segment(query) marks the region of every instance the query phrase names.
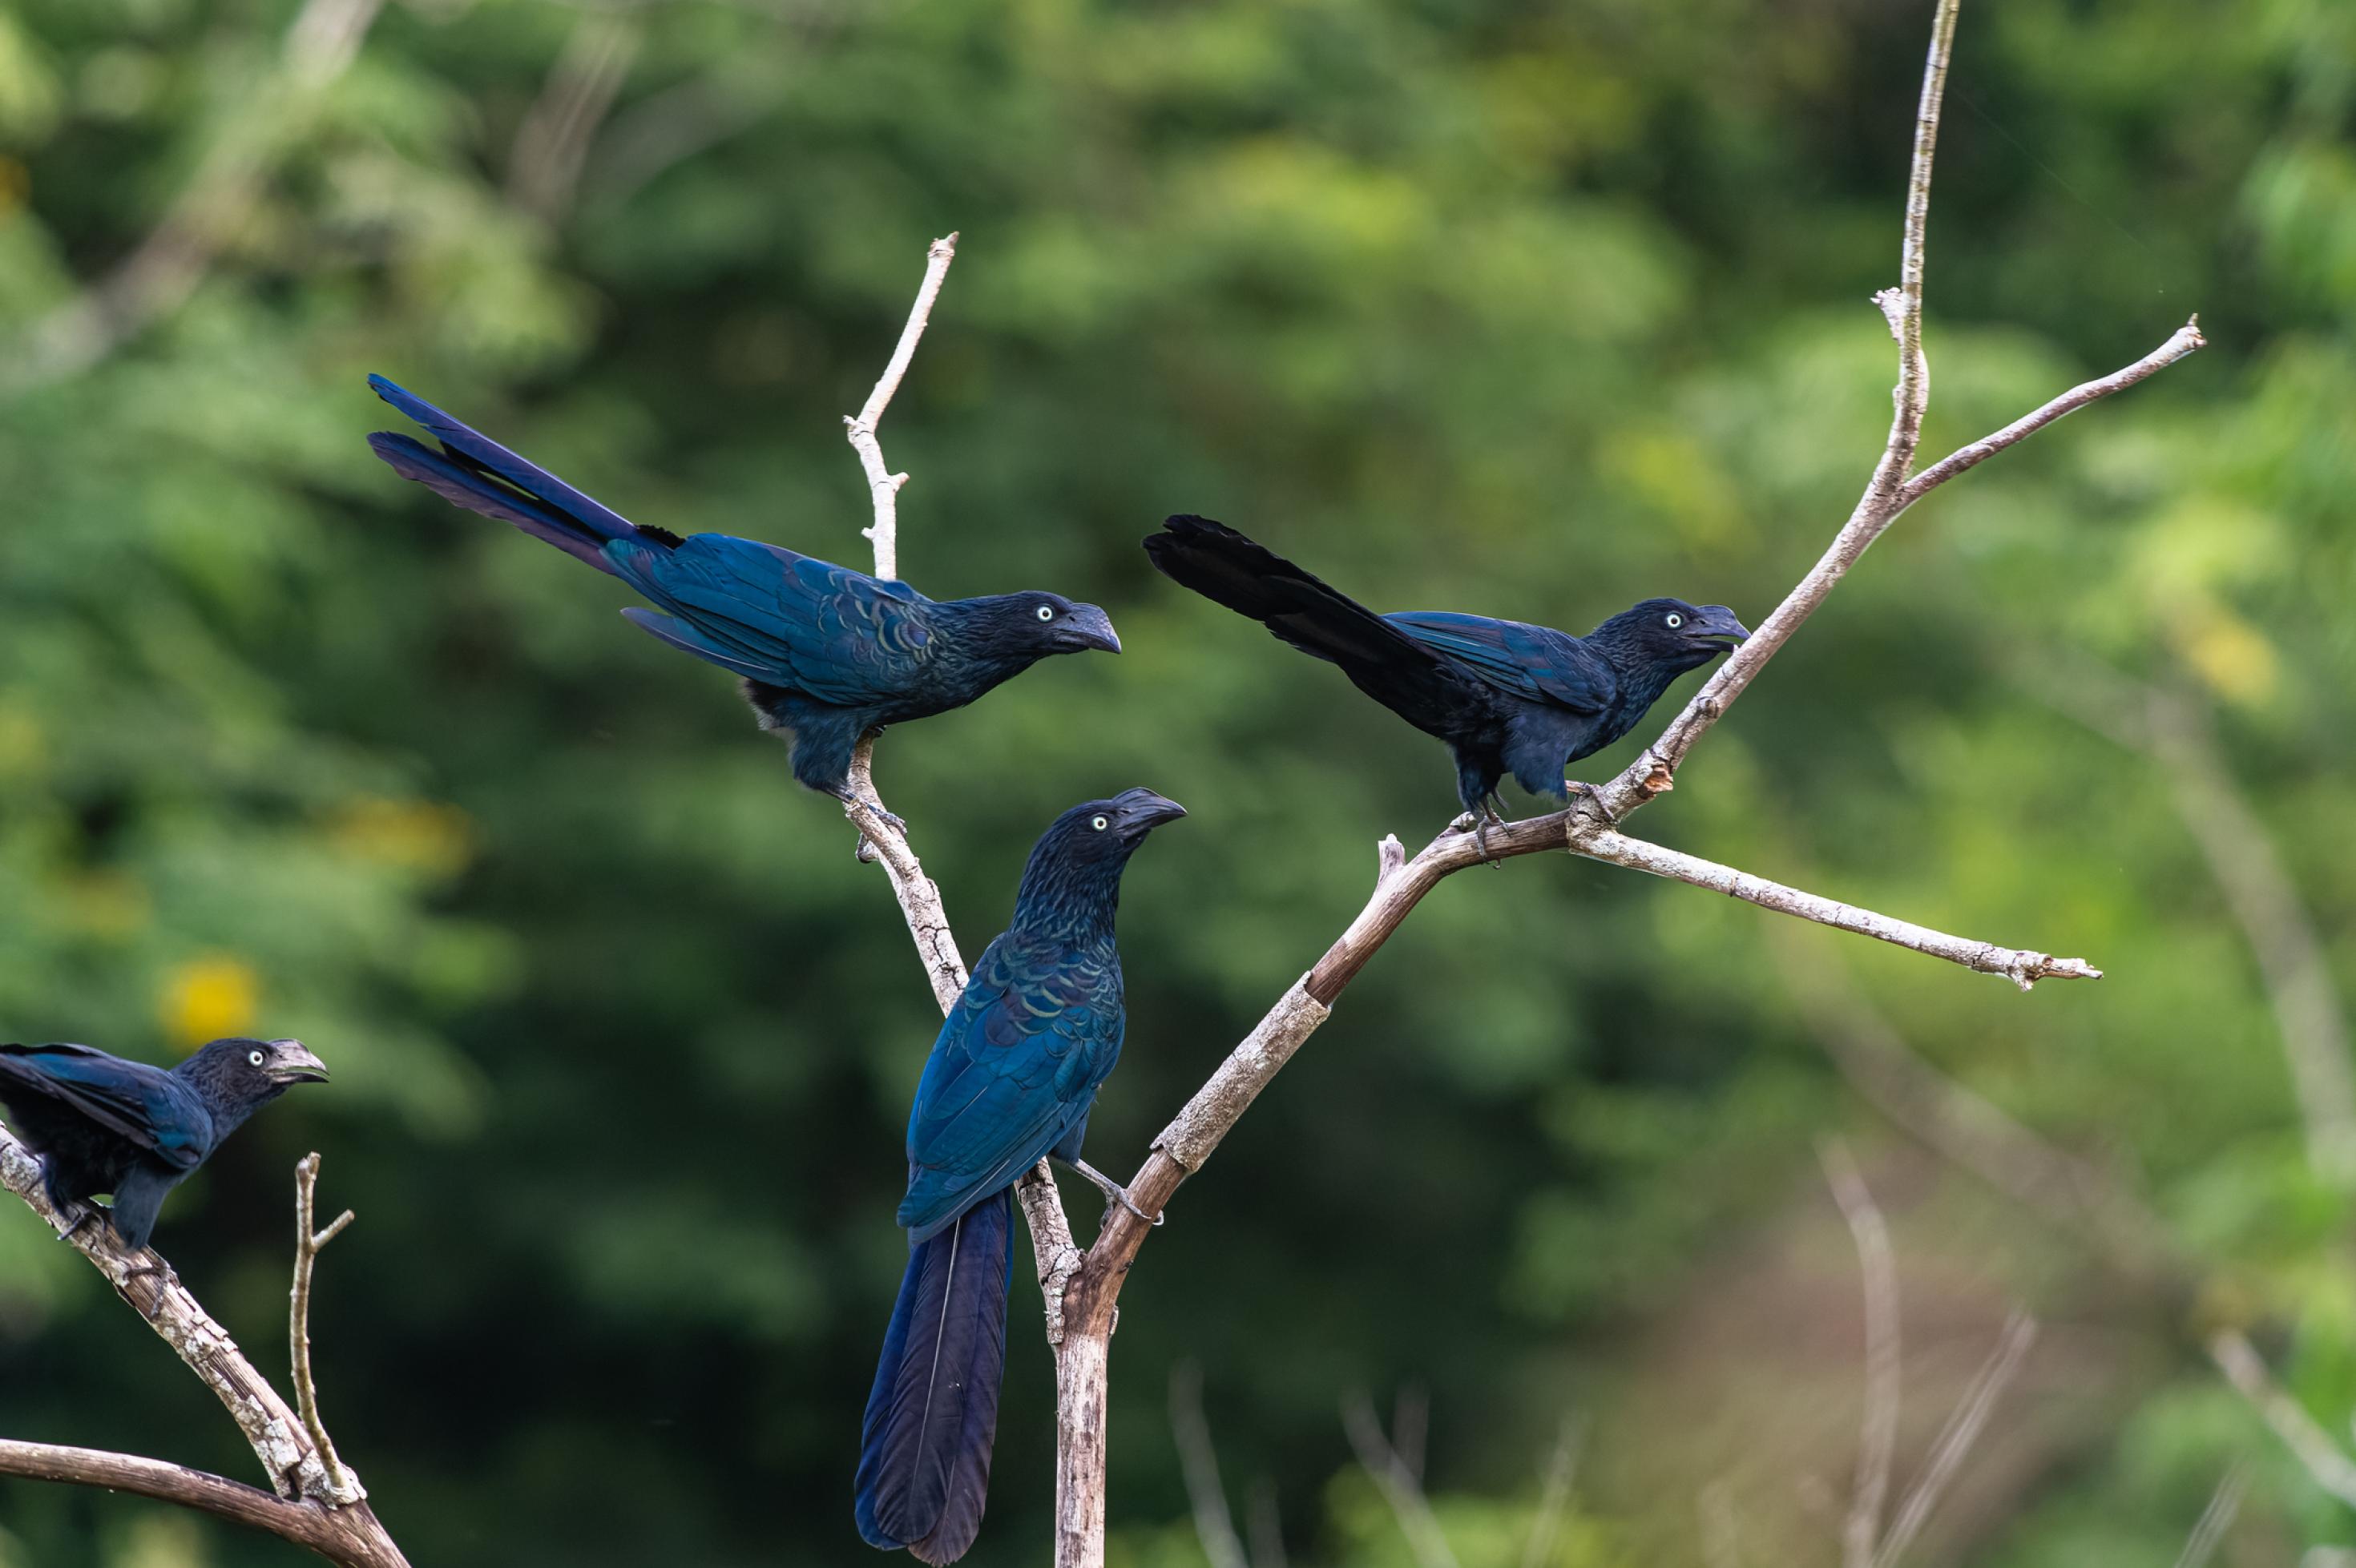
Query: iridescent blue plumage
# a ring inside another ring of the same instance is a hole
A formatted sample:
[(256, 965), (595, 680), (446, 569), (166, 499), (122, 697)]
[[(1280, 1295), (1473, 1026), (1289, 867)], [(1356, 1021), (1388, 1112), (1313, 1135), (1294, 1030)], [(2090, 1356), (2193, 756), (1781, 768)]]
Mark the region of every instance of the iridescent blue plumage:
[(743, 677), (745, 694), (766, 728), (791, 732), (795, 776), (812, 788), (843, 796), (852, 749), (868, 731), (961, 708), (1046, 656), (1093, 649), (1119, 652), (1119, 640), (1101, 609), (1041, 592), (934, 602), (910, 587), (765, 543), (720, 534), (680, 536), (629, 520), (382, 377), (369, 378), (378, 395), (433, 432), (443, 444), (438, 452), (406, 435), (379, 432), (369, 443), (389, 465), (458, 506), (506, 521), (628, 584), (659, 608), (624, 610), (634, 624), (668, 645)]
[(1133, 849), (1153, 827), (1184, 813), (1153, 792), (1137, 789), (1066, 811), (1044, 835), (1030, 857), (1009, 929), (989, 945), (939, 1031), (919, 1083), (907, 1129), (908, 1187), (897, 1216), (913, 1246), (864, 1420), (854, 1511), (862, 1537), (879, 1548), (905, 1548), (926, 1563), (953, 1562), (972, 1542), (985, 1499), (1003, 1351), (1007, 1284), (1011, 1270), (1012, 1183), (1046, 1154), (1076, 1163), (1094, 1096), (1119, 1054), (1126, 1022), (1114, 925), (1121, 874)]
[(228, 1039), (213, 1041), (168, 1072), (76, 1044), (0, 1044), (0, 1103), (11, 1128), (42, 1158), (45, 1188), (54, 1208), (68, 1215), (98, 1192), (113, 1195), (109, 1217), (127, 1248), (145, 1247), (165, 1198), (253, 1113), (296, 1082), (325, 1082), (326, 1069), (299, 1041)]
[(1238, 532), (1209, 518), (1173, 516), (1144, 545), (1156, 567), (1173, 580), (1262, 624), (1294, 647), (1338, 666), (1355, 685), (1416, 727), (1449, 743), (1457, 764), (1460, 800), (1483, 831), (1498, 785), (1508, 773), (1531, 793), (1565, 797), (1565, 767), (1625, 735), (1678, 677), (1720, 655), (1750, 634), (1727, 607), (1650, 599), (1606, 620), (1582, 638), (1535, 624), (1451, 612), (1414, 612), (1380, 615)]

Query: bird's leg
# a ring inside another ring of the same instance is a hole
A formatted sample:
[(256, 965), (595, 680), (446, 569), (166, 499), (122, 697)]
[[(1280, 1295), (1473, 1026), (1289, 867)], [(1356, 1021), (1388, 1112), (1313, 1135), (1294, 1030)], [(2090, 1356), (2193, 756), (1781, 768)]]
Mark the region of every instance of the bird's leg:
[(1140, 1220), (1157, 1227), (1163, 1223), (1165, 1216), (1159, 1214), (1148, 1215), (1131, 1200), (1126, 1189), (1083, 1160), (1076, 1158), (1068, 1162), (1071, 1168), (1100, 1189), (1107, 1199), (1108, 1212), (1116, 1202)]

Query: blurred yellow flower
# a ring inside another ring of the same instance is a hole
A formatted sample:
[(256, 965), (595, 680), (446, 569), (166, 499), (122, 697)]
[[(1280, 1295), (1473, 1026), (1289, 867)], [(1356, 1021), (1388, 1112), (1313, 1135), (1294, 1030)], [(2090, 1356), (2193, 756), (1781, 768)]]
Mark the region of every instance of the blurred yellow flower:
[(429, 801), (364, 797), (347, 803), (334, 816), (329, 830), (339, 848), (357, 858), (441, 878), (453, 877), (465, 869), (473, 855), (472, 822), (459, 807)]
[(2179, 623), (2176, 635), (2181, 655), (2216, 695), (2230, 701), (2255, 705), (2271, 698), (2278, 682), (2278, 656), (2273, 645), (2254, 625), (2220, 606), (2211, 606), (2207, 614)]
[(258, 1010), (260, 981), (253, 968), (233, 956), (215, 955), (182, 962), (166, 974), (158, 1012), (163, 1028), (175, 1044), (185, 1051), (220, 1037), (249, 1033)]

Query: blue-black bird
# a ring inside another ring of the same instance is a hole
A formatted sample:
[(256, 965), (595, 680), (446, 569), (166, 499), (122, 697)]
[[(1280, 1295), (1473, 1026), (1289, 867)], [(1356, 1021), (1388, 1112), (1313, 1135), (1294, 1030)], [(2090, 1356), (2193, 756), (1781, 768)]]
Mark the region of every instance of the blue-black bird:
[(1697, 606), (1672, 598), (1649, 599), (1608, 619), (1583, 638), (1538, 625), (1450, 612), (1376, 613), (1236, 530), (1206, 517), (1173, 515), (1144, 545), (1155, 566), (1173, 580), (1268, 627), (1280, 641), (1338, 666), (1358, 688), (1452, 749), (1460, 799), (1485, 848), (1485, 829), (1502, 778), (1509, 773), (1530, 793), (1567, 799), (1566, 767), (1626, 734), (1676, 679), (1750, 635), (1726, 605)]
[(1119, 1054), (1126, 1019), (1114, 923), (1121, 876), (1133, 851), (1154, 827), (1185, 815), (1177, 804), (1141, 787), (1066, 810), (1043, 835), (1028, 860), (1009, 928), (988, 946), (937, 1038), (918, 1086), (907, 1130), (908, 1188), (897, 1212), (912, 1248), (865, 1413), (854, 1512), (861, 1536), (878, 1548), (905, 1548), (926, 1563), (952, 1563), (971, 1545), (983, 1510), (1000, 1392), (1012, 1240), (1012, 1186), (1044, 1156), (1054, 1154), (1126, 1204), (1126, 1192), (1079, 1159), (1092, 1100)]
[(716, 533), (681, 537), (659, 528), (637, 525), (380, 376), (369, 377), (377, 394), (439, 438), (438, 453), (407, 435), (380, 432), (369, 437), (371, 449), (401, 475), (424, 485), (455, 505), (506, 522), (627, 583), (665, 613), (633, 607), (622, 612), (632, 623), (670, 645), (736, 674), (764, 728), (791, 733), (794, 775), (807, 786), (850, 800), (848, 772), (856, 742), (872, 731), (965, 707), (1046, 656), (1093, 650), (1119, 653), (1119, 638), (1102, 609), (1041, 591), (935, 602), (910, 587), (764, 543)]
[(83, 1208), (73, 1229), (101, 1211), (89, 1201), (97, 1192), (112, 1193), (111, 1221), (126, 1248), (145, 1247), (165, 1199), (254, 1113), (297, 1083), (327, 1081), (327, 1068), (300, 1040), (215, 1040), (168, 1072), (78, 1044), (0, 1044), (0, 1102), (10, 1127), (42, 1159), (45, 1190), (61, 1215)]

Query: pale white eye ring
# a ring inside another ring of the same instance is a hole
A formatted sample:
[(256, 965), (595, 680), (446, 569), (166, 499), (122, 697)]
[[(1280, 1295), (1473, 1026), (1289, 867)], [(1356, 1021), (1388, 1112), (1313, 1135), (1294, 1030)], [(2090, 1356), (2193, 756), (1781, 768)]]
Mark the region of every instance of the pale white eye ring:
[(1051, 606), (1043, 604), (1038, 607), (1036, 612), (1037, 619), (1043, 623), (1052, 621), (1055, 612)]
[(1106, 816), (1099, 814), (1091, 818), (1091, 828), (1099, 831), (1107, 830), (1108, 825), (1108, 819)]
[(264, 1054), (260, 1049), (249, 1052), (248, 1060), (252, 1066), (259, 1067), (262, 1066), (265, 1060)]
[(1674, 630), (1682, 626), (1684, 623), (1684, 618), (1680, 613), (1670, 613), (1665, 617), (1665, 624), (1670, 629)]

